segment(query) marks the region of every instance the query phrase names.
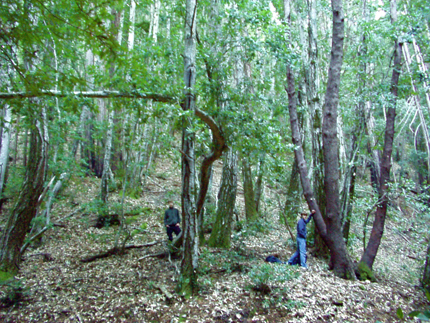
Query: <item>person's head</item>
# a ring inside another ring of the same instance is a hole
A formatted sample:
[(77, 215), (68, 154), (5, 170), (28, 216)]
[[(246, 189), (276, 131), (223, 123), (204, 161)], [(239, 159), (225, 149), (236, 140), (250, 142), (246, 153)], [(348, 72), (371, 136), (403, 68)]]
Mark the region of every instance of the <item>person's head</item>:
[(168, 201), (169, 208), (173, 208), (173, 201), (169, 200), (171, 201)]
[(308, 214), (305, 212), (301, 212), (300, 215), (301, 218), (306, 219)]

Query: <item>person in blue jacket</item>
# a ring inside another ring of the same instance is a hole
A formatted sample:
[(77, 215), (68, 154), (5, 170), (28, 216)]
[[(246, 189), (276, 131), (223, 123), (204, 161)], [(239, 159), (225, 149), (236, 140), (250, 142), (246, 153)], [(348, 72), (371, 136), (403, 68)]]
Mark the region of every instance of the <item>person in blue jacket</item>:
[(297, 245), (297, 250), (293, 255), (288, 261), (288, 265), (293, 265), (300, 264), (302, 267), (307, 268), (306, 259), (307, 259), (306, 252), (306, 239), (307, 233), (306, 226), (310, 221), (313, 215), (317, 211), (312, 210), (311, 214), (301, 213), (301, 217), (298, 222), (297, 227), (297, 239), (296, 237)]

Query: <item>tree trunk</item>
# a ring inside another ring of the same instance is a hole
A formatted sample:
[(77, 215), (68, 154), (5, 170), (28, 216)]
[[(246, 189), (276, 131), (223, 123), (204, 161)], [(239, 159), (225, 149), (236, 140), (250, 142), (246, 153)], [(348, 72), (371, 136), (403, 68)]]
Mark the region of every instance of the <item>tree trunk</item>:
[(283, 212), (280, 212), (281, 218), (281, 222), (288, 228), (294, 224), (292, 223), (296, 223), (296, 218), (300, 210), (300, 203), (297, 202), (301, 199), (299, 192), (300, 190), (300, 183), (299, 170), (297, 160), (294, 156), (294, 162), (292, 166), (290, 175), (288, 189), (287, 187), (286, 199)]
[(101, 189), (100, 198), (103, 203), (106, 204), (108, 203), (108, 198), (110, 171), (110, 163), (112, 148), (113, 137), (114, 117), (114, 110), (109, 112), (108, 121), (108, 128), (106, 138), (105, 146), (105, 150), (103, 166), (103, 170), (101, 182)]
[[(365, 117), (365, 108), (364, 91), (366, 86), (367, 66), (367, 43), (366, 34), (363, 30), (363, 34), (361, 38), (361, 46), (359, 47), (358, 56), (360, 60), (360, 69), (358, 75), (359, 80), (358, 93), (359, 101), (356, 107), (356, 112), (353, 116), (354, 120), (354, 125), (351, 131), (351, 147), (349, 153), (349, 161), (346, 172), (342, 194), (342, 210), (343, 236), (347, 244), (348, 243), (352, 212), (352, 205), (354, 200), (356, 173), (357, 168), (356, 166), (359, 147), (365, 127), (364, 126), (366, 122)], [(363, 19), (366, 24), (368, 21), (368, 17), (367, 0), (363, 0)]]
[(258, 218), (258, 214), (256, 209), (255, 200), (255, 195), (253, 185), (252, 174), (251, 167), (248, 162), (247, 157), (242, 157), (242, 168), (243, 184), (244, 192), (245, 206), (245, 210), (246, 218), (247, 222), (253, 222)]
[(7, 170), (9, 155), (9, 151), (11, 131), (11, 121), (12, 111), (11, 107), (6, 103), (3, 110), (3, 122), (1, 134), (0, 161), (0, 194), (4, 193), (3, 192), (3, 188), (5, 180), (5, 175)]
[[(376, 209), (376, 213), (368, 244), (364, 252), (360, 261), (362, 265), (366, 265), (368, 269), (372, 270), (374, 261), (382, 238), (388, 203), (388, 198), (387, 194), (388, 186), (388, 182), (390, 178), (391, 160), (395, 128), (396, 104), (398, 93), (398, 84), (401, 70), (402, 44), (396, 38), (394, 48), (394, 64), (391, 82), (391, 93), (392, 97), (386, 116), (386, 124), (383, 150), (380, 169), (381, 173), (379, 183), (378, 192), (380, 203)], [(390, 4), (392, 24), (397, 20), (396, 0), (391, 0)]]
[(41, 109), (40, 115), (34, 115), (30, 135), (30, 144), (28, 164), (24, 181), (16, 204), (11, 212), (5, 228), (3, 232), (0, 244), (0, 271), (6, 272), (13, 275), (17, 273), (21, 260), (20, 250), (24, 242), (25, 237), (29, 229), (31, 221), (36, 214), (39, 203), (39, 198), (42, 192), (47, 168), (48, 148), (48, 140), (46, 126), (46, 116), (45, 109), (40, 107), (39, 99), (31, 99), (31, 107), (36, 111)]
[(232, 151), (230, 148), (224, 157), (224, 162), (222, 174), (221, 185), (219, 191), (218, 205), (216, 214), (216, 218), (211, 235), (208, 241), (209, 246), (213, 247), (228, 248), (230, 247), (231, 230), (235, 205), (237, 188), (237, 154)]
[[(334, 170), (326, 166), (326, 163), (334, 163), (338, 164), (338, 156), (334, 156), (328, 152), (324, 151), (325, 172), (325, 185), (333, 184), (335, 189), (325, 187), (326, 193), (331, 194), (327, 198), (327, 202), (332, 201), (337, 204), (327, 209), (327, 226), (321, 215), (319, 207), (315, 200), (310, 183), (306, 163), (303, 152), (297, 114), (297, 107), (294, 76), (290, 65), (287, 65), (287, 72), (289, 109), (293, 143), (296, 147), (295, 154), (298, 162), (303, 191), (310, 209), (317, 210), (314, 219), (320, 233), (330, 250), (331, 260), (330, 266), (336, 275), (343, 278), (354, 279), (354, 272), (352, 262), (348, 255), (345, 243), (343, 239), (342, 234), (339, 215), (338, 216), (339, 208), (336, 210), (335, 206), (339, 207), (339, 193), (336, 189), (338, 185), (334, 179), (339, 177), (338, 173), (334, 175)], [(332, 55), (330, 63), (329, 77), (327, 87), (324, 117), (328, 118), (323, 123), (323, 137), (328, 146), (324, 145), (324, 150), (326, 150), (330, 147), (335, 149), (334, 153), (337, 153), (336, 131), (337, 129), (337, 112), (338, 94), (340, 79), (340, 71), (342, 62), (343, 26), (343, 17), (341, 1), (337, 0), (332, 0), (333, 14), (333, 26)], [(290, 25), (290, 11), (286, 9), (286, 21)], [(288, 3), (285, 7), (289, 9), (289, 0), (283, 0)], [(337, 166), (335, 171), (338, 172)]]
[[(196, 271), (198, 264), (198, 249), (199, 245), (198, 236), (198, 227), (195, 197), (195, 134), (189, 131), (189, 123), (188, 118), (183, 118), (182, 146), (182, 193), (181, 197), (183, 221), (183, 255), (181, 263), (181, 272), (177, 287), (177, 292), (187, 297), (197, 292), (197, 276)], [(197, 6), (196, 0), (186, 0), (186, 7), (185, 31), (184, 70), (185, 98), (183, 107), (184, 111), (188, 111), (193, 115), (195, 112), (196, 98), (194, 93), (194, 89), (196, 81), (196, 28), (197, 20), (196, 18)]]
[(424, 271), (422, 281), (422, 285), (425, 289), (427, 291), (430, 293), (430, 242), (429, 244), (426, 255)]
[(261, 198), (262, 197), (264, 193), (263, 178), (264, 174), (265, 158), (265, 153), (263, 152), (260, 157), (257, 174), (257, 179), (255, 187), (255, 204), (256, 212), (258, 213), (260, 208), (260, 204)]

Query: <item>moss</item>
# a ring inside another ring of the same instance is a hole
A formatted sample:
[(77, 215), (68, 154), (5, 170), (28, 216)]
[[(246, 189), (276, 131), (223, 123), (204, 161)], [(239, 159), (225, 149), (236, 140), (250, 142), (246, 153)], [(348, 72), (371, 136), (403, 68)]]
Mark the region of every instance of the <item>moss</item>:
[(373, 282), (376, 282), (376, 279), (373, 272), (368, 266), (368, 265), (363, 262), (360, 262), (358, 265), (359, 279), (363, 281), (365, 280), (369, 280)]
[(3, 283), (1, 282), (6, 282), (10, 280), (14, 277), (13, 274), (10, 273), (5, 271), (0, 271), (0, 282)]

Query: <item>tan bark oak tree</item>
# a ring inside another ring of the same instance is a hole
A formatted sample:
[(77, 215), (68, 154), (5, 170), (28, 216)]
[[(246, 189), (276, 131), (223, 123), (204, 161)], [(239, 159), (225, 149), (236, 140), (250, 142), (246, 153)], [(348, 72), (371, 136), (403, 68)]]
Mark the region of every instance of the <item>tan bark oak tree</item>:
[[(339, 201), (338, 182), (339, 178), (338, 169), (337, 116), (337, 110), (339, 91), (340, 77), (343, 55), (344, 19), (341, 0), (332, 0), (333, 22), (332, 49), (323, 116), (323, 125), (322, 130), (324, 143), (324, 169), (325, 173), (324, 182), (327, 204), (327, 213), (326, 222), (322, 217), (318, 205), (315, 200), (308, 174), (307, 166), (303, 152), (297, 114), (297, 109), (294, 74), (291, 66), (287, 65), (287, 89), (289, 101), (289, 109), (292, 138), (295, 147), (295, 153), (298, 163), (302, 186), (305, 197), (310, 209), (314, 209), (318, 212), (313, 216), (319, 232), (330, 250), (330, 266), (336, 275), (343, 278), (354, 279), (355, 275), (352, 262), (347, 252), (346, 245), (343, 239), (339, 214)], [(289, 0), (283, 0), (288, 3), (284, 5), (285, 11), (285, 19), (290, 25), (290, 7)]]

